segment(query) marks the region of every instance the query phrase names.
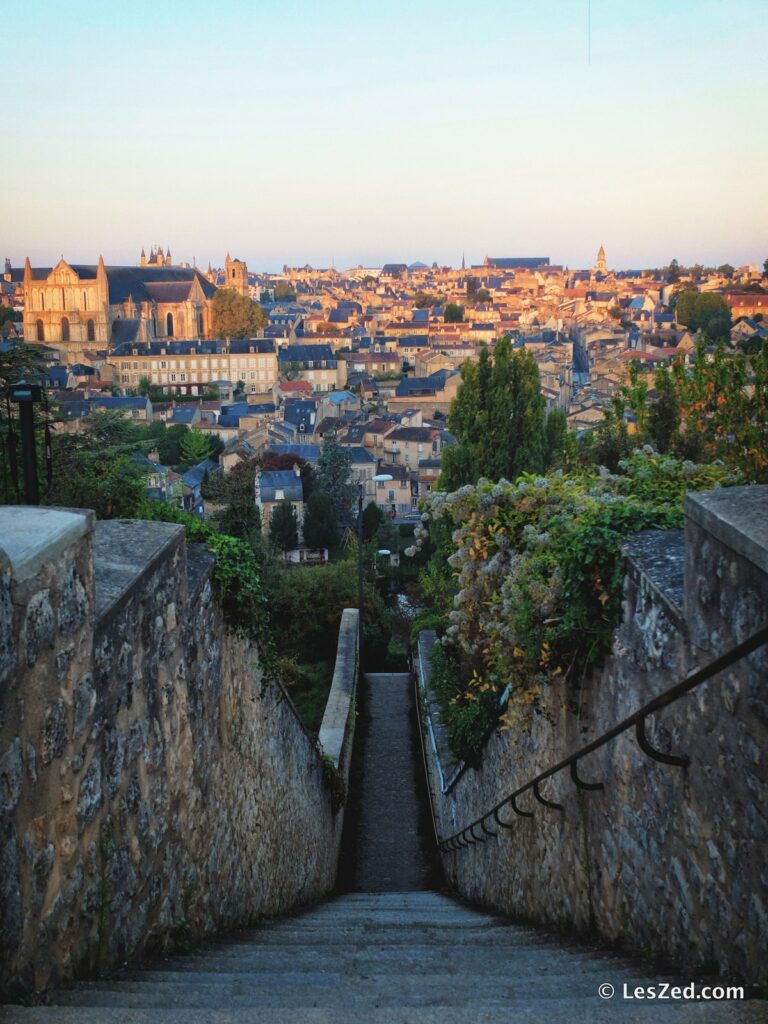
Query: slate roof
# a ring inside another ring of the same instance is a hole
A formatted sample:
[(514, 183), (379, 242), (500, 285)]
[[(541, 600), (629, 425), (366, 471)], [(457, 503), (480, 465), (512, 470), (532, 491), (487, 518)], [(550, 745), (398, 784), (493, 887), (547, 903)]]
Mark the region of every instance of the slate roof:
[(205, 476), (206, 472), (212, 473), (220, 470), (219, 463), (210, 459), (207, 459), (181, 474), (184, 485), (193, 490), (201, 485)]
[(387, 437), (387, 442), (404, 441), (427, 443), (435, 439), (440, 432), (434, 428), (424, 427), (400, 427), (391, 432)]
[[(227, 349), (227, 343), (221, 340), (178, 340), (169, 339), (147, 343), (143, 342), (130, 345), (124, 342), (125, 348), (121, 345), (115, 346), (113, 352), (114, 356), (128, 356), (133, 354), (133, 349), (137, 349), (137, 354), (145, 356), (159, 356), (163, 349), (167, 355), (215, 355), (220, 354)], [(274, 342), (267, 338), (233, 340), (228, 343), (228, 351), (232, 354), (250, 354), (252, 349), (255, 354), (270, 354), (275, 352)], [(139, 322), (137, 321), (115, 321), (113, 326), (119, 323)]]
[(116, 347), (133, 342), (137, 337), (140, 331), (141, 323), (139, 319), (119, 319), (112, 322), (111, 334), (112, 344)]
[(550, 262), (550, 257), (516, 257), (512, 258), (487, 258), (487, 266), (496, 269), (534, 269), (549, 266)]
[(182, 407), (178, 407), (174, 409), (169, 422), (173, 424), (191, 424), (195, 421), (196, 415), (198, 411), (196, 407), (188, 408)]
[(289, 362), (317, 364), (326, 360), (327, 368), (334, 368), (336, 364), (336, 358), (330, 344), (305, 344), (289, 345), (279, 351), (278, 358), (280, 363)]
[(284, 404), (284, 421), (296, 427), (308, 432), (312, 431), (317, 408), (315, 400), (287, 400)]
[(303, 490), (301, 478), (293, 470), (263, 471), (259, 478), (259, 489), (261, 500), (271, 502), (283, 500), (277, 497), (277, 490), (282, 491), (284, 499), (292, 501), (303, 501)]
[(444, 388), (447, 375), (446, 370), (440, 370), (427, 377), (417, 377), (405, 378), (400, 381), (396, 389), (396, 395), (399, 397), (405, 397), (409, 395), (426, 395), (435, 393)]
[(101, 406), (108, 409), (140, 409), (147, 410), (150, 405), (149, 398), (142, 396), (106, 396), (93, 399), (92, 404)]

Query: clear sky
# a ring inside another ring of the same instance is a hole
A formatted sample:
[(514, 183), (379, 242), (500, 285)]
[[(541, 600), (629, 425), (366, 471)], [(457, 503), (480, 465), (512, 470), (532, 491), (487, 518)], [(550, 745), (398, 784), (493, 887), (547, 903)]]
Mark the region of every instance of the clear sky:
[(588, 0), (279, 0), (132, 0), (18, 0), (2, 10), (4, 146), (0, 167), (0, 255), (47, 265), (63, 254), (73, 262), (135, 262), (141, 246), (170, 245), (175, 260), (222, 263), (225, 251), (246, 259), (250, 269), (279, 269), (284, 263), (345, 266), (396, 261), (480, 262), (486, 255), (545, 255), (570, 266), (591, 266), (602, 242), (612, 267), (660, 266), (675, 255), (682, 263), (761, 262), (768, 256), (768, 2), (762, 0), (591, 0), (591, 60), (588, 51)]

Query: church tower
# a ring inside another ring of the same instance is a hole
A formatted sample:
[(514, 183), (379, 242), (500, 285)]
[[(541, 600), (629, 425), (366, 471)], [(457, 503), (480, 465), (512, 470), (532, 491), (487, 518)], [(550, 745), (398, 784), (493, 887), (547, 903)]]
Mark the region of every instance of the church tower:
[(601, 244), (597, 257), (596, 263), (593, 269), (593, 274), (607, 276), (608, 272), (604, 247)]
[(224, 287), (229, 288), (244, 296), (248, 296), (249, 292), (248, 287), (248, 275), (246, 263), (238, 259), (231, 259), (227, 252), (225, 262), (225, 283)]

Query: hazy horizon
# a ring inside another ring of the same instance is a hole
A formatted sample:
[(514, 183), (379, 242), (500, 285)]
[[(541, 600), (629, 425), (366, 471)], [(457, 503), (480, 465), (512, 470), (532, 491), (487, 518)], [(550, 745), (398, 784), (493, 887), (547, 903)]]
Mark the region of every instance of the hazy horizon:
[(672, 11), (664, 0), (636, 4), (591, 0), (591, 37), (587, 37), (587, 0), (491, 0), (475, 14), (456, 0), (394, 0), (380, 9), (343, 0), (285, 0), (279, 9), (233, 0), (223, 10), (197, 0), (136, 1), (129, 20), (108, 4), (29, 0), (6, 12), (5, 98), (14, 128), (0, 170), (0, 256), (50, 266), (62, 255), (72, 263), (134, 264), (142, 247), (170, 246), (175, 260), (221, 265), (227, 250), (255, 271), (279, 271), (283, 264), (346, 268), (396, 262), (480, 263), (489, 256), (549, 255), (553, 263), (590, 268), (602, 243), (612, 269), (659, 267), (674, 257), (684, 264), (761, 263), (768, 255), (768, 143), (763, 110), (768, 16), (761, 0), (680, 0)]

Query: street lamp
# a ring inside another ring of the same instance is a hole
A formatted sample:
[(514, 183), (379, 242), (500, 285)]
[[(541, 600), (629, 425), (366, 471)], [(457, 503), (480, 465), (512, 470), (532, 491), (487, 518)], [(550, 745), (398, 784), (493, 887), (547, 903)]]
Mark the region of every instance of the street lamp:
[(40, 385), (28, 383), (22, 380), (8, 389), (7, 396), (9, 401), (19, 405), (19, 419), (20, 423), (25, 502), (31, 505), (39, 505), (39, 488), (38, 484), (34, 416), (34, 405), (43, 401), (43, 391)]

